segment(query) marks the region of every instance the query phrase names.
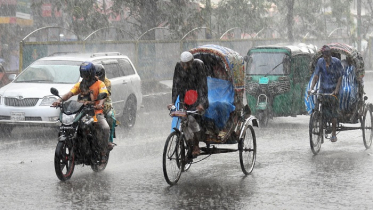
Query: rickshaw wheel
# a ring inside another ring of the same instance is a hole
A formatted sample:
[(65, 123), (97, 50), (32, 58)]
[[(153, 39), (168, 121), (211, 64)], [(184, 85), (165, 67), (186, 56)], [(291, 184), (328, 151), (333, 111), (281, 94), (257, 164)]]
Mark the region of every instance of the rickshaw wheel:
[(309, 130), (310, 146), (313, 153), (313, 154), (317, 155), (321, 148), (321, 146), (323, 139), (323, 134), (322, 117), (320, 112), (319, 111), (315, 111), (311, 114), (309, 126)]
[(171, 185), (175, 185), (178, 181), (180, 177), (184, 167), (184, 161), (185, 157), (185, 153), (182, 148), (183, 147), (181, 143), (182, 141), (180, 138), (180, 134), (176, 132), (172, 132), (167, 138), (164, 148), (163, 155), (163, 171), (166, 182)]
[(255, 165), (256, 159), (256, 149), (257, 151), (256, 144), (256, 138), (254, 130), (252, 126), (248, 124), (248, 126), (241, 137), (240, 138), (238, 145), (239, 155), (241, 168), (244, 174), (248, 175), (252, 172)]
[(372, 130), (372, 109), (370, 104), (369, 103), (366, 107), (361, 123), (363, 139), (364, 144), (366, 148), (367, 149), (369, 149), (371, 147), (373, 135)]

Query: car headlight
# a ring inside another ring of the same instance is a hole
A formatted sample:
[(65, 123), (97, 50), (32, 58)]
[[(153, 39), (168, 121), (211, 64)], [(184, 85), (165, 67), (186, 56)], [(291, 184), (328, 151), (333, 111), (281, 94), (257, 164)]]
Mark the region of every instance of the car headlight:
[(73, 124), (76, 114), (69, 115), (63, 114), (62, 115), (62, 121), (61, 119), (62, 124), (66, 125), (70, 125)]
[(55, 102), (58, 98), (54, 96), (45, 96), (42, 100), (41, 104), (39, 105), (42, 106), (51, 106), (53, 102)]

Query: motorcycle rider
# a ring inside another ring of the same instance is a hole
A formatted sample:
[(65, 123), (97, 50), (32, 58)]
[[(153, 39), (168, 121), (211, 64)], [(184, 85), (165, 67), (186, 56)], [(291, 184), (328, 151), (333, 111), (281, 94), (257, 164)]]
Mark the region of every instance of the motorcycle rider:
[[(93, 63), (89, 62), (83, 62), (80, 66), (80, 76), (83, 78), (81, 82), (76, 83), (70, 91), (62, 96), (62, 97), (53, 103), (52, 106), (56, 107), (60, 105), (61, 102), (69, 99), (73, 96), (81, 93), (86, 89), (83, 87), (89, 87), (89, 92), (88, 90), (89, 95), (93, 95), (93, 101), (97, 98), (99, 93), (105, 93), (109, 94), (106, 87), (104, 83), (96, 78), (96, 69)], [(106, 162), (107, 142), (110, 132), (110, 128), (104, 116), (103, 111), (105, 99), (104, 99), (94, 102), (95, 113), (94, 120), (94, 124), (96, 129), (96, 133), (98, 141), (98, 145), (101, 151), (102, 162)], [(89, 97), (85, 104), (92, 103)]]
[(114, 148), (113, 138), (115, 138), (115, 132), (116, 122), (114, 110), (112, 104), (111, 97), (111, 82), (106, 76), (106, 72), (104, 66), (101, 64), (95, 64), (97, 78), (103, 82), (104, 82), (109, 94), (108, 95), (105, 102), (104, 103), (104, 108), (103, 112), (106, 120), (110, 128), (110, 136), (108, 145), (108, 149), (110, 150)]

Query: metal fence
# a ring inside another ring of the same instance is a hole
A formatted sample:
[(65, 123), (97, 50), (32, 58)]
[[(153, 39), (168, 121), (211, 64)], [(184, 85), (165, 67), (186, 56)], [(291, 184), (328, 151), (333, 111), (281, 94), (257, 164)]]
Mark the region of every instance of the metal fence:
[[(59, 52), (78, 52), (85, 53), (108, 52), (119, 52), (129, 57), (134, 64), (142, 80), (163, 80), (172, 79), (175, 64), (179, 59), (180, 52), (206, 44), (215, 44), (227, 47), (236, 51), (242, 55), (246, 55), (249, 49), (255, 46), (282, 43), (286, 43), (286, 39), (235, 39), (231, 40), (211, 39), (201, 39), (199, 40), (143, 40), (109, 41), (27, 41), (23, 40), (20, 44), (20, 69), (21, 71), (37, 59)], [(306, 39), (299, 42), (307, 44), (313, 44), (319, 48), (326, 43), (341, 42), (349, 44), (349, 39), (335, 38), (331, 39)], [(366, 59), (370, 57), (370, 53), (365, 53)], [(373, 50), (371, 45), (369, 45), (368, 52)], [(370, 60), (367, 64), (371, 66)]]

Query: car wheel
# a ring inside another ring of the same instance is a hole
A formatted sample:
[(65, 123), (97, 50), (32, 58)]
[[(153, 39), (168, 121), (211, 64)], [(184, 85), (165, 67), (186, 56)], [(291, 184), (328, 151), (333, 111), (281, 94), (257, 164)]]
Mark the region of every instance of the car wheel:
[(131, 128), (135, 125), (136, 119), (137, 106), (137, 102), (136, 98), (132, 95), (127, 99), (123, 113), (122, 120), (121, 120), (123, 125), (127, 128)]

